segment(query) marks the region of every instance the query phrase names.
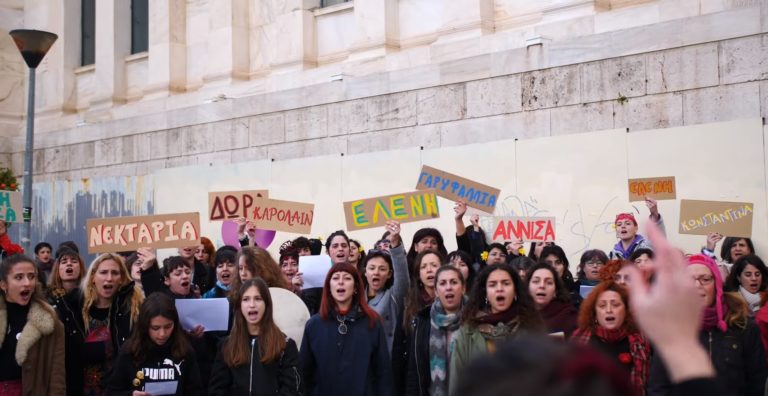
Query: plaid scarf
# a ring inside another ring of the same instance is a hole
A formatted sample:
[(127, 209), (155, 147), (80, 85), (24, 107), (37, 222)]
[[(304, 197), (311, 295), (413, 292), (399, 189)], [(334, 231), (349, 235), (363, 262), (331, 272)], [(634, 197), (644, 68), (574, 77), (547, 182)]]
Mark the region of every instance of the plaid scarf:
[[(651, 351), (649, 342), (638, 332), (634, 332), (627, 335), (629, 343), (630, 353), (632, 360), (632, 364), (630, 372), (630, 381), (637, 395), (645, 395), (645, 386), (649, 375)], [(600, 333), (608, 334), (613, 332), (608, 332), (589, 329), (577, 329), (573, 334), (571, 338), (572, 342), (579, 345), (589, 345), (589, 341), (593, 336), (599, 337), (605, 341), (609, 341), (597, 334)], [(619, 340), (609, 336), (613, 341), (620, 341), (623, 337)]]
[(429, 395), (436, 396), (448, 395), (448, 378), (449, 374), (448, 369), (448, 364), (454, 341), (457, 337), (461, 317), (460, 313), (450, 314), (446, 313), (439, 299), (435, 299), (430, 311), (429, 360), (430, 375), (431, 381)]

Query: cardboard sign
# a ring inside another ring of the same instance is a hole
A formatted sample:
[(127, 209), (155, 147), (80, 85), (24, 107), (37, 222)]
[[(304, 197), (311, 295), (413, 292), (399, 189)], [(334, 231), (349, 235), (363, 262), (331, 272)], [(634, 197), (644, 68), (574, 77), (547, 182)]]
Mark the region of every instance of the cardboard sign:
[(402, 223), (412, 222), (439, 217), (439, 210), (437, 202), (437, 196), (434, 190), (421, 191), (391, 195), (373, 198), (344, 202), (343, 206), (348, 230), (356, 230), (384, 226), (387, 220), (396, 220)]
[(247, 191), (209, 192), (209, 207), (208, 212), (210, 221), (214, 221), (230, 219), (242, 217), (248, 218), (252, 210), (254, 198), (268, 198), (268, 190), (249, 190)]
[(628, 184), (629, 198), (629, 202), (644, 201), (647, 196), (656, 200), (672, 200), (676, 199), (676, 185), (674, 175), (667, 177), (630, 179), (629, 178)]
[(253, 220), (259, 229), (268, 230), (282, 231), (303, 234), (310, 234), (314, 211), (314, 204), (296, 202), (279, 200), (264, 198), (255, 198), (253, 202), (253, 209), (250, 213), (249, 218)]
[(4, 220), (6, 222), (20, 222), (23, 220), (22, 216), (23, 212), (22, 197), (22, 193), (17, 191), (12, 191), (2, 190), (0, 193), (0, 220)]
[(453, 201), (466, 201), (467, 205), (487, 213), (493, 213), (500, 194), (500, 190), (483, 184), (424, 165), (422, 169), (415, 189), (419, 190), (434, 189), (437, 195)]
[(753, 203), (689, 200), (681, 200), (680, 213), (679, 234), (706, 235), (711, 232), (716, 232), (725, 236), (751, 238), (754, 207)]
[(546, 242), (555, 241), (555, 217), (491, 217), (489, 222), (483, 222), (490, 225), (484, 228), (486, 234), (487, 240), (497, 242), (517, 240), (521, 240), (525, 242)]
[(115, 252), (136, 250), (140, 247), (162, 248), (186, 247), (200, 244), (200, 238), (199, 213), (187, 213), (160, 215), (88, 219), (86, 225), (88, 237), (88, 253), (94, 253)]

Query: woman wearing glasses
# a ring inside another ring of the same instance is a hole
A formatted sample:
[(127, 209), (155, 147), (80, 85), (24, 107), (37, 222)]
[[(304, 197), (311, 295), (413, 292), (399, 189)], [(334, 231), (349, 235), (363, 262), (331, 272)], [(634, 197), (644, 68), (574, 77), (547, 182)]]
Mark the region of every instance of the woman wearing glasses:
[[(701, 297), (706, 302), (699, 337), (701, 344), (708, 350), (717, 375), (717, 381), (733, 395), (763, 395), (768, 371), (764, 351), (757, 326), (749, 319), (746, 304), (739, 296), (723, 292), (723, 283), (720, 272), (714, 260), (702, 253), (688, 257), (688, 270), (699, 291)], [(669, 394), (672, 385), (660, 356), (653, 356), (648, 391), (651, 395)]]
[(604, 267), (608, 260), (608, 258), (602, 250), (596, 249), (586, 251), (582, 254), (578, 268), (577, 276), (579, 285), (592, 286), (596, 286), (600, 281), (600, 270)]
[[(619, 240), (614, 246), (609, 255), (610, 259), (629, 259), (635, 249), (644, 248), (651, 248), (650, 241), (638, 234), (638, 224), (633, 214), (629, 213), (621, 213), (616, 216), (615, 223), (616, 235)], [(645, 202), (650, 212), (649, 219), (655, 222), (660, 229), (664, 232), (665, 227), (664, 222), (658, 210), (656, 199), (646, 198)]]
[(396, 221), (388, 221), (386, 227), (389, 232), (387, 237), (390, 242), (390, 251), (370, 250), (363, 261), (364, 275), (363, 280), (369, 305), (382, 319), (383, 325), (387, 340), (387, 348), (391, 355), (395, 330), (399, 323), (398, 318), (402, 317), (404, 306), (403, 302), (407, 294), (410, 283), (408, 273), (406, 256), (400, 235), (400, 224)]

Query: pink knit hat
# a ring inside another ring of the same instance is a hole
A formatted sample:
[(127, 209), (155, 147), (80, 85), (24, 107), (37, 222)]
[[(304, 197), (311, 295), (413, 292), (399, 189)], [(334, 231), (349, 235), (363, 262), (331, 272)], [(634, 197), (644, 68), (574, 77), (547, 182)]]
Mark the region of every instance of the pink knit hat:
[(716, 293), (715, 300), (715, 305), (718, 321), (717, 325), (719, 329), (726, 333), (727, 329), (727, 325), (724, 319), (724, 315), (723, 286), (723, 282), (721, 274), (716, 262), (711, 257), (701, 254), (696, 254), (688, 257), (687, 261), (689, 266), (695, 264), (705, 265), (709, 269), (713, 276), (715, 284), (715, 289)]

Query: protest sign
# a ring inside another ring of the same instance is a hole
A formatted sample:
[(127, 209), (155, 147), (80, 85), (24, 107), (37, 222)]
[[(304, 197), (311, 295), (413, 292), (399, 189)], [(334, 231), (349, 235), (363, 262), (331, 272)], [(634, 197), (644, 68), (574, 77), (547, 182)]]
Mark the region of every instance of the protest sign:
[(253, 209), (250, 213), (249, 219), (253, 220), (258, 229), (281, 231), (303, 234), (310, 234), (314, 211), (314, 204), (295, 202), (264, 198), (255, 198), (253, 202)]
[(22, 199), (22, 193), (17, 191), (0, 190), (0, 220), (4, 220), (6, 222), (15, 222), (23, 220), (21, 216), (23, 212)]
[(210, 221), (224, 220), (242, 217), (248, 218), (253, 206), (253, 202), (255, 198), (268, 198), (268, 190), (248, 190), (245, 191), (209, 192), (209, 207), (208, 212)]
[(549, 242), (555, 240), (555, 217), (487, 217), (482, 221), (486, 236), (489, 241), (499, 242), (517, 240), (537, 242)]
[(643, 201), (648, 197), (658, 200), (672, 200), (676, 199), (676, 185), (674, 176), (667, 177), (628, 179), (629, 202)]
[(434, 189), (437, 195), (453, 201), (466, 201), (467, 206), (472, 207), (487, 213), (493, 213), (496, 204), (499, 198), (500, 190), (465, 178), (424, 165), (421, 171), (416, 187), (417, 190)]
[(437, 202), (437, 197), (434, 190), (423, 190), (421, 191), (398, 194), (359, 200), (344, 202), (343, 206), (348, 230), (356, 230), (383, 226), (389, 220), (396, 220), (402, 223), (412, 222), (439, 217), (439, 210)]
[(126, 217), (88, 219), (86, 226), (88, 237), (88, 253), (95, 253), (114, 252), (136, 250), (140, 247), (160, 248), (186, 247), (200, 244), (200, 238), (199, 213), (181, 213), (177, 214)]
[(716, 232), (726, 236), (751, 238), (754, 207), (753, 203), (691, 200), (681, 200), (680, 213), (679, 234), (706, 235), (711, 232)]

